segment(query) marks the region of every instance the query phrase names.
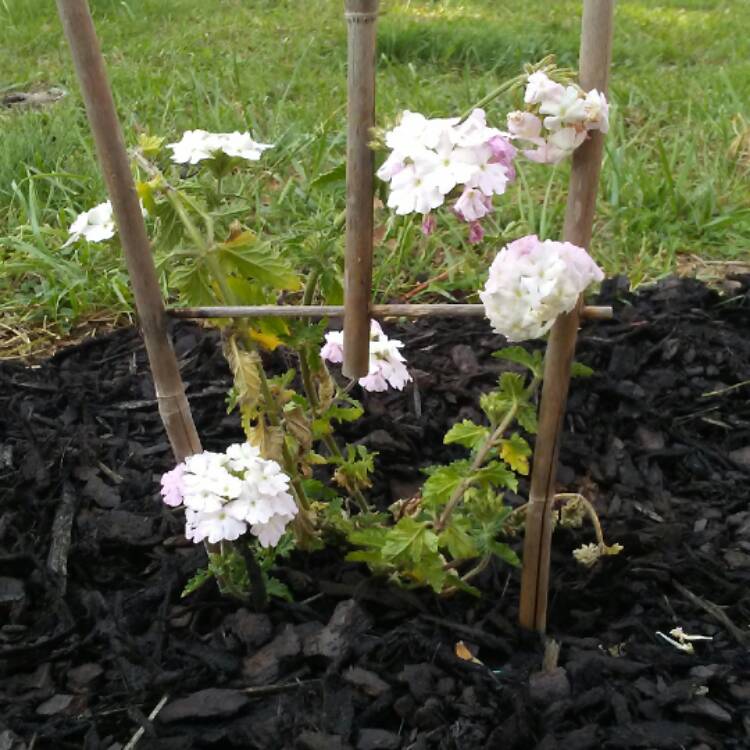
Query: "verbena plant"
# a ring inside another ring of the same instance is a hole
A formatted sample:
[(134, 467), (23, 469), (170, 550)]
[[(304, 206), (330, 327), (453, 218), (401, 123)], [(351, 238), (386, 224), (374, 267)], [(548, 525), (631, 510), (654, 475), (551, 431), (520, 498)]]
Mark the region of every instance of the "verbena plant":
[[(535, 399), (542, 377), (542, 356), (514, 345), (495, 353), (528, 373), (504, 372), (495, 388), (479, 398), (485, 422), (456, 422), (444, 436), (444, 443), (464, 447), (467, 457), (429, 468), (420, 492), (387, 508), (375, 508), (367, 497), (376, 456), (361, 445), (342, 444), (335, 435), (338, 425), (358, 419), (364, 413), (350, 383), (332, 375), (327, 364), (343, 361), (342, 332), (325, 332), (326, 323), (266, 318), (217, 321), (234, 382), (227, 399), (229, 411), (237, 410), (248, 442), (191, 456), (162, 478), (162, 495), (168, 506), (184, 508), (187, 538), (208, 544), (209, 562), (185, 588), (189, 593), (214, 576), (225, 593), (245, 599), (251, 591), (256, 606), (264, 607), (267, 595), (290, 596), (284, 585), (271, 576), (275, 561), (296, 546), (309, 551), (329, 543), (349, 543), (349, 557), (405, 586), (428, 586), (440, 594), (463, 590), (478, 593), (470, 582), (496, 557), (515, 566), (519, 561), (505, 540), (522, 526), (524, 509), (506, 505), (505, 491), (518, 489), (519, 476), (528, 474), (531, 449), (526, 437), (537, 432)], [(261, 237), (241, 222), (249, 210), (241, 195), (233, 194), (231, 177), (273, 146), (256, 142), (248, 133), (210, 133), (195, 129), (167, 146), (162, 138), (142, 136), (134, 156), (143, 211), (155, 225), (155, 252), (179, 301), (189, 306), (274, 304), (294, 296), (304, 304), (341, 300), (340, 259), (327, 254), (341, 228), (340, 217), (301, 244), (304, 275), (290, 264), (272, 238)], [(507, 132), (488, 126), (482, 106), (471, 107), (462, 117), (432, 119), (407, 111), (393, 127), (374, 133), (373, 146), (389, 151), (376, 174), (387, 186), (386, 204), (399, 216), (421, 215), (425, 235), (452, 224), (466, 226), (471, 244), (483, 241), (482, 220), (492, 213), (493, 203), (517, 177), (519, 155), (534, 163), (556, 164), (571, 154), (594, 129), (608, 130), (608, 107), (599, 91), (584, 92), (547, 59), (491, 93), (480, 105), (510, 90), (524, 102), (507, 116)], [(480, 297), (493, 328), (512, 342), (543, 337), (558, 315), (573, 308), (584, 289), (603, 275), (583, 248), (530, 235), (510, 243), (497, 254)], [(403, 389), (411, 377), (398, 340), (390, 339), (373, 320), (370, 345), (370, 370), (358, 383), (365, 390)], [(106, 202), (79, 216), (71, 227), (68, 243), (109, 241), (117, 234), (110, 205)], [(587, 511), (594, 518), (598, 542), (576, 552), (587, 565), (619, 549), (605, 545), (592, 505), (576, 494), (561, 496), (560, 522), (575, 526)], [(261, 354), (281, 346), (296, 352), (297, 369), (273, 376), (266, 371)]]

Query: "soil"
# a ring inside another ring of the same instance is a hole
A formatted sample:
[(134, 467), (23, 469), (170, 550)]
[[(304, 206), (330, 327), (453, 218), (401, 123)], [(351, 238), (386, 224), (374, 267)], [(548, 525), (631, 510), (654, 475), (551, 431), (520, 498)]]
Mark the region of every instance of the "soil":
[[(596, 372), (573, 383), (558, 475), (560, 490), (585, 492), (599, 509), (608, 541), (624, 544), (624, 552), (587, 570), (574, 562), (571, 549), (594, 539), (590, 528), (555, 533), (549, 632), (561, 645), (558, 669), (541, 672), (544, 643), (516, 628), (519, 571), (498, 563), (476, 580), (484, 596), (438, 600), (427, 592), (398, 590), (370, 577), (336, 550), (297, 556), (278, 573), (294, 591), (295, 603), (275, 602), (264, 615), (222, 598), (212, 583), (184, 600), (179, 593), (204, 556), (202, 548), (184, 543), (179, 516), (158, 500), (158, 477), (172, 465), (138, 331), (129, 328), (87, 341), (33, 367), (5, 362), (0, 369), (0, 749), (124, 748), (137, 732), (139, 748), (451, 749), (750, 748), (750, 337), (750, 277), (737, 277), (723, 295), (695, 281), (670, 279), (633, 296), (622, 278), (606, 282), (599, 302), (615, 304), (615, 320), (585, 325), (577, 355)], [(504, 365), (490, 355), (504, 343), (483, 322), (425, 321), (398, 329), (417, 382), (403, 393), (365, 397), (366, 415), (351, 435), (380, 452), (373, 497), (382, 504), (407, 495), (419, 483), (419, 468), (451, 456), (440, 440), (456, 419), (477, 418), (478, 394), (492, 386)], [(242, 436), (236, 417), (226, 414), (225, 395), (229, 379), (214, 333), (180, 324), (173, 335), (204, 446), (219, 450)], [(694, 653), (683, 653), (658, 635), (676, 628), (711, 639), (694, 642)], [(476, 656), (478, 664), (455, 655), (459, 641)]]

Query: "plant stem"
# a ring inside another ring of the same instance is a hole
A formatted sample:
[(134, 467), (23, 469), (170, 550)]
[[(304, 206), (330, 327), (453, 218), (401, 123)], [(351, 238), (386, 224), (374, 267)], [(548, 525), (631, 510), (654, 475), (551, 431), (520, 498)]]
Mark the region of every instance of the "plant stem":
[(462, 480), (454, 490), (448, 502), (435, 527), (436, 533), (440, 533), (446, 526), (455, 508), (462, 499), (465, 492), (474, 481), (474, 473), (481, 468), (495, 444), (508, 428), (515, 417), (518, 410), (518, 403), (514, 403), (496, 429), (484, 442), (477, 452), (469, 470), (469, 475)]
[(490, 92), (466, 110), (461, 116), (459, 124), (464, 122), (471, 114), (475, 109), (484, 107), (495, 99), (515, 86), (523, 82), (527, 78), (526, 74), (522, 74), (504, 82)]
[[(310, 369), (307, 360), (307, 352), (303, 349), (299, 356), (300, 374), (313, 416), (318, 417), (319, 402), (315, 390)], [(312, 270), (305, 287), (302, 303), (306, 306), (311, 304), (320, 274), (320, 269)], [(322, 436), (322, 441), (332, 455), (343, 460), (343, 455), (334, 437), (330, 433)], [(369, 511), (367, 502), (359, 488), (354, 487), (350, 493), (363, 514)]]
[(268, 602), (268, 596), (264, 576), (253, 551), (249, 544), (240, 544), (238, 546), (240, 553), (243, 558), (247, 572), (250, 586), (250, 596), (253, 607), (256, 612), (261, 612), (266, 609)]
[[(474, 481), (474, 473), (480, 469), (489, 455), (492, 449), (508, 428), (518, 412), (519, 402), (515, 401), (497, 427), (479, 448), (470, 468), (468, 476), (463, 479), (455, 489), (448, 502), (435, 527), (436, 533), (440, 533), (446, 526), (454, 509), (462, 499), (465, 492)], [(526, 390), (526, 394), (530, 396), (535, 392), (541, 380), (535, 376)]]
[(606, 547), (603, 531), (599, 517), (591, 502), (581, 494), (577, 493), (560, 493), (555, 495), (554, 501), (562, 500), (566, 502), (576, 500), (582, 504), (586, 511), (593, 525), (597, 542), (600, 548)]

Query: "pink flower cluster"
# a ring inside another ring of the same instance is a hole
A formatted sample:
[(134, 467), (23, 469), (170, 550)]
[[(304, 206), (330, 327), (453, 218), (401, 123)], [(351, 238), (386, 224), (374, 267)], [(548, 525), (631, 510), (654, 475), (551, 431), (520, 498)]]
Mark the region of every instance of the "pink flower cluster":
[(189, 457), (161, 477), (161, 492), (164, 503), (174, 508), (184, 504), (186, 521), (185, 537), (195, 542), (206, 540), (210, 543), (237, 539), (249, 529), (264, 547), (277, 545), (287, 525), (297, 515), (297, 506), (289, 491), (289, 478), (275, 461), (261, 458), (258, 449), (248, 443), (231, 445), (224, 454), (206, 451)]
[(524, 97), (527, 108), (509, 113), (507, 117), (508, 131), (513, 139), (526, 142), (535, 147), (521, 151), (528, 159), (541, 163), (556, 164), (568, 156), (585, 141), (590, 130), (599, 130), (605, 134), (608, 130), (608, 104), (604, 95), (595, 89), (585, 93), (579, 87), (571, 85), (565, 86), (550, 79), (544, 72), (539, 71), (529, 75)]
[(536, 235), (529, 235), (510, 243), (499, 252), (491, 266), (487, 283), (480, 295), (487, 316), (496, 332), (502, 334), (510, 341), (519, 341), (541, 337), (549, 330), (558, 316), (573, 309), (583, 291), (592, 283), (603, 280), (603, 272), (584, 249), (568, 242), (540, 241)]
[[(386, 391), (389, 386), (402, 391), (406, 383), (413, 380), (405, 365), (405, 359), (399, 350), (403, 347), (402, 341), (387, 338), (377, 320), (371, 321), (369, 372), (367, 376), (359, 379), (359, 385), (366, 390), (376, 392)], [(325, 334), (325, 343), (321, 350), (320, 354), (323, 359), (333, 363), (343, 363), (343, 331), (332, 331)]]
[(504, 133), (487, 125), (484, 109), (476, 109), (463, 121), (458, 118), (427, 118), (417, 112), (403, 111), (398, 125), (386, 133), (385, 140), (391, 152), (376, 174), (380, 179), (390, 183), (388, 206), (400, 215), (420, 213), (424, 216), (422, 229), (427, 235), (435, 229), (435, 221), (430, 212), (443, 205), (450, 196), (458, 197), (453, 206), (454, 214), (469, 224), (469, 238), (471, 242), (479, 242), (484, 234), (479, 221), (492, 211), (492, 198), (505, 192), (507, 184), (515, 178), (513, 161), (517, 152)]

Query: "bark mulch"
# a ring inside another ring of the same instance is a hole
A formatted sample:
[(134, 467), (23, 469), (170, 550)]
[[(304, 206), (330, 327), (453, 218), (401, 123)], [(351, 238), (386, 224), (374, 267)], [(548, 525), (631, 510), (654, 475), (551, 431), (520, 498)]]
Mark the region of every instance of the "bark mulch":
[[(621, 278), (606, 282), (600, 301), (616, 305), (614, 321), (585, 325), (577, 354), (596, 374), (573, 383), (558, 477), (560, 490), (585, 492), (600, 511), (608, 541), (623, 543), (625, 551), (589, 570), (576, 565), (570, 551), (594, 538), (590, 528), (555, 533), (549, 632), (561, 643), (559, 670), (540, 673), (543, 644), (516, 628), (519, 571), (497, 564), (477, 579), (484, 596), (437, 600), (427, 592), (396, 590), (347, 562), (338, 550), (296, 556), (278, 572), (294, 592), (295, 603), (275, 602), (264, 615), (220, 597), (212, 583), (184, 600), (179, 593), (205, 553), (181, 539), (179, 516), (159, 503), (157, 478), (172, 464), (138, 332), (126, 328), (66, 350), (36, 366), (0, 363), (0, 749), (124, 748), (137, 730), (141, 749), (225, 748), (327, 750), (425, 749), (750, 748), (750, 308), (750, 277), (740, 277), (724, 297), (696, 281), (671, 279), (633, 296)], [(408, 495), (420, 480), (420, 467), (452, 457), (440, 439), (453, 420), (478, 417), (477, 400), (505, 365), (490, 355), (503, 344), (483, 322), (425, 321), (398, 329), (417, 383), (402, 393), (365, 397), (366, 415), (349, 436), (380, 452), (372, 497), (383, 504)], [(173, 336), (205, 447), (219, 450), (242, 436), (236, 417), (225, 413), (228, 373), (213, 333), (180, 324)], [(686, 655), (656, 635), (677, 628), (712, 637)], [(461, 640), (483, 663), (470, 663), (455, 656)]]

